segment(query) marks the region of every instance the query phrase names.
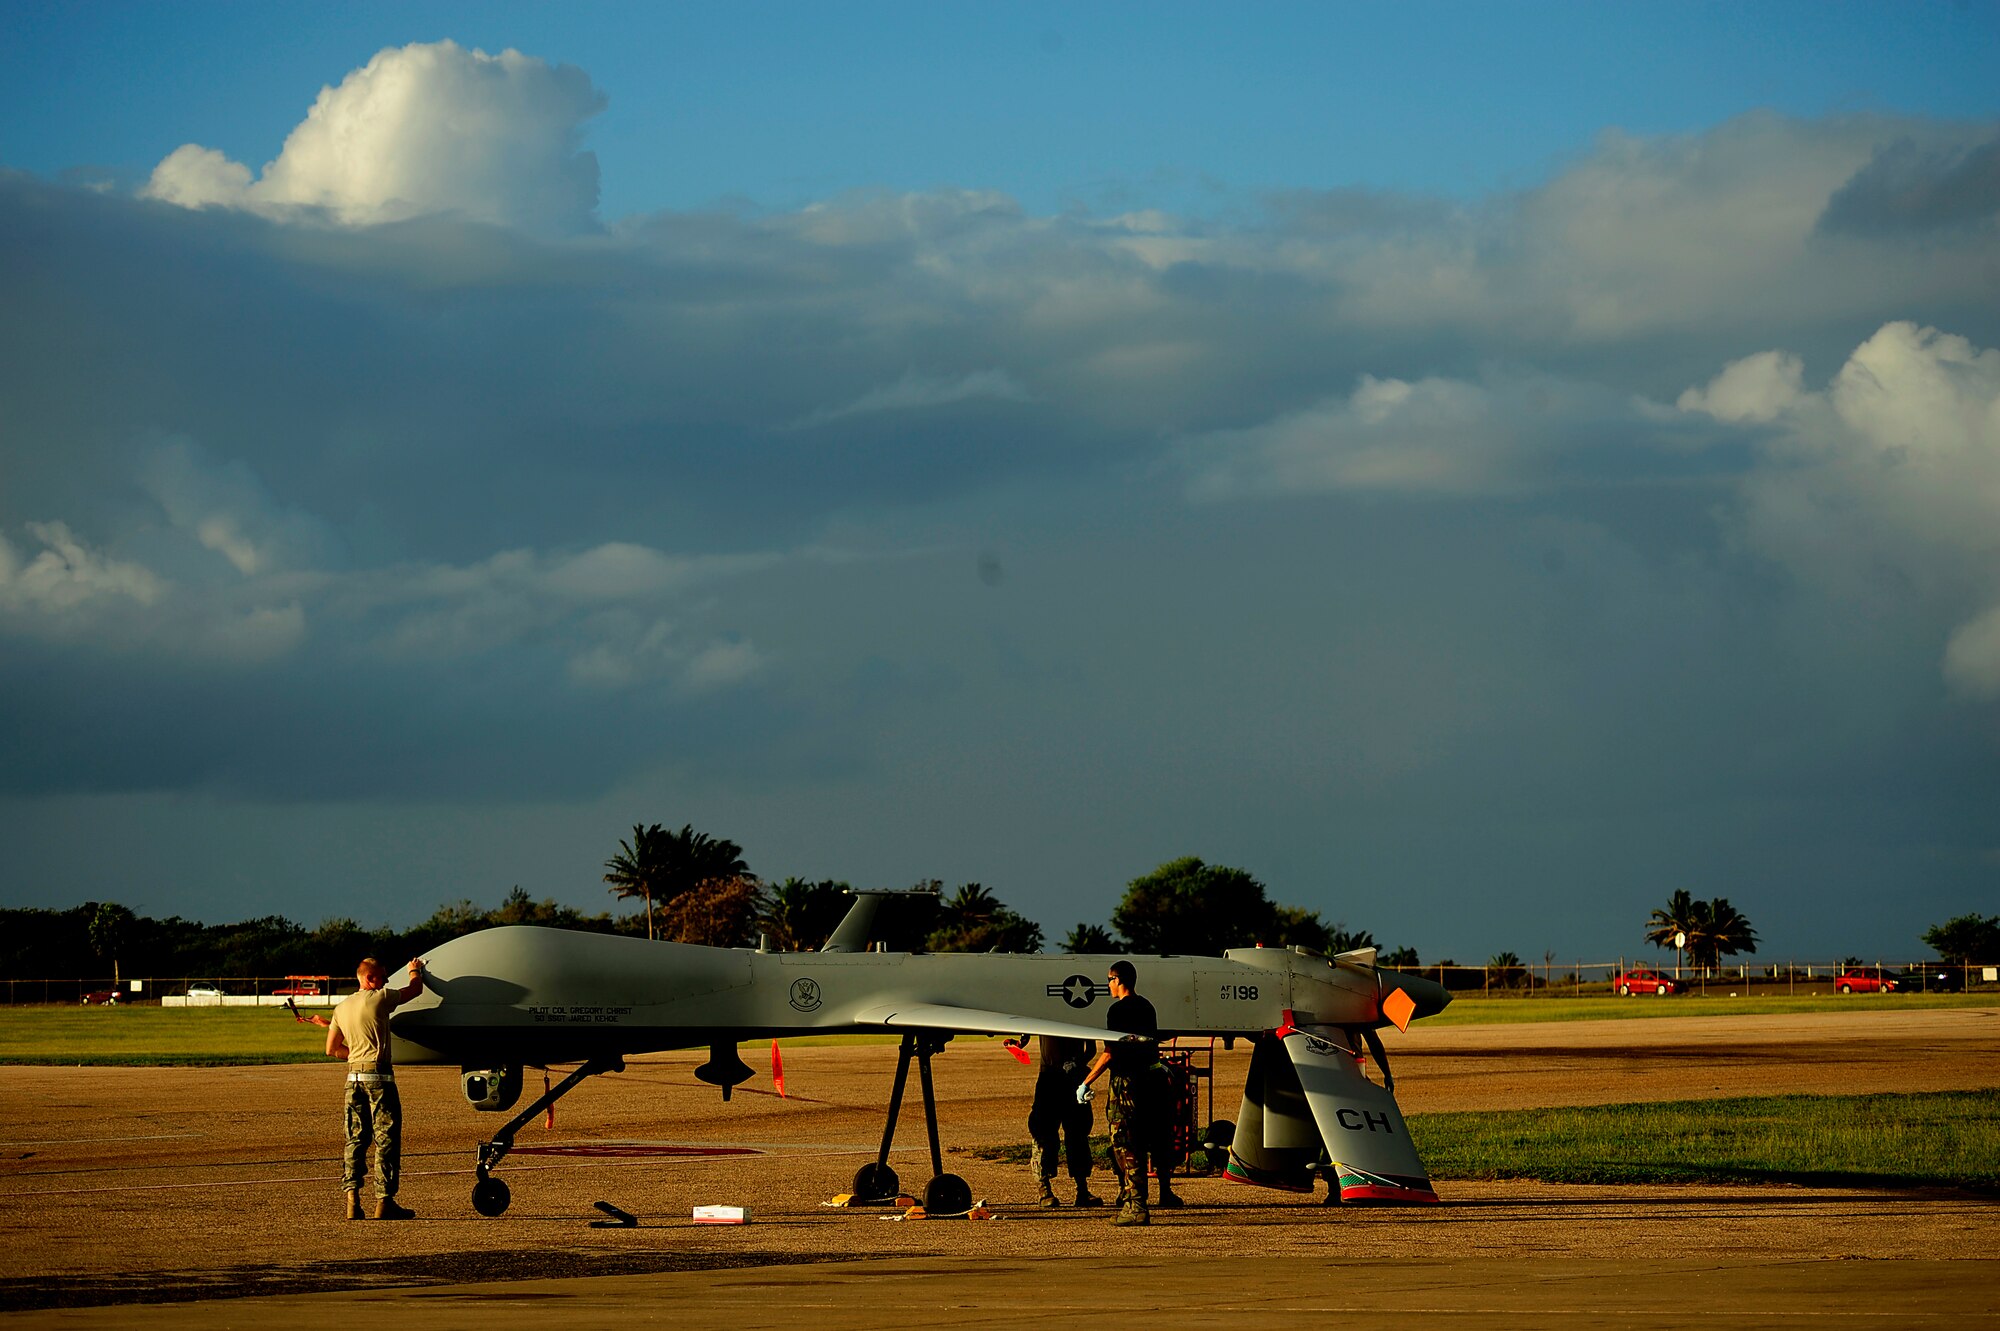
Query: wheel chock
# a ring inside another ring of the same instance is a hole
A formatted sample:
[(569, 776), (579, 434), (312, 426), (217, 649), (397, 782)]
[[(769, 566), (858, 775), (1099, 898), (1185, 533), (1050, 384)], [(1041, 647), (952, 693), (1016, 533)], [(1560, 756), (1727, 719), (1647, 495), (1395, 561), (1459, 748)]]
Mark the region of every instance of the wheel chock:
[(589, 1226), (595, 1228), (636, 1227), (638, 1223), (635, 1216), (605, 1201), (599, 1200), (592, 1204), (609, 1218), (589, 1221)]

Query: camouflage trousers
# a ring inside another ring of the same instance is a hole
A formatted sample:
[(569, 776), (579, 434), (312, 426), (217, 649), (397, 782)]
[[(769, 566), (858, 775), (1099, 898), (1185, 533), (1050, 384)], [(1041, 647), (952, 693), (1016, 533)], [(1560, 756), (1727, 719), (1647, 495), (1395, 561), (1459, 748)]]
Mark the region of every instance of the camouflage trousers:
[(1068, 1173), (1079, 1182), (1090, 1176), (1092, 1164), (1089, 1139), (1095, 1117), (1088, 1104), (1078, 1104), (1075, 1098), (1076, 1080), (1067, 1077), (1038, 1080), (1027, 1127), (1034, 1146), (1034, 1164), (1038, 1178), (1051, 1180), (1057, 1172), (1058, 1160), (1066, 1157)]
[(1164, 1188), (1171, 1173), (1171, 1156), (1160, 1139), (1167, 1115), (1161, 1099), (1164, 1069), (1156, 1064), (1140, 1073), (1111, 1075), (1106, 1117), (1110, 1128), (1110, 1152), (1125, 1189), (1142, 1201), (1146, 1199), (1149, 1164), (1157, 1172)]
[(360, 1083), (350, 1081), (346, 1086), (345, 1105), (346, 1142), (343, 1166), (343, 1186), (346, 1191), (359, 1191), (366, 1176), (366, 1154), (371, 1137), (375, 1148), (376, 1188), (378, 1197), (393, 1198), (398, 1190), (400, 1162), (400, 1099), (394, 1082)]

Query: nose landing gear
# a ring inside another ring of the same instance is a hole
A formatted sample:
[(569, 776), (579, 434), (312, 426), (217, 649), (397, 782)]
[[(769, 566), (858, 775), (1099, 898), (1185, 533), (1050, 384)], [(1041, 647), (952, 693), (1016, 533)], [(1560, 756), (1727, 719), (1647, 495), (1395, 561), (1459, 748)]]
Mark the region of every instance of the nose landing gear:
[(613, 1055), (605, 1058), (588, 1060), (545, 1093), (478, 1147), (475, 1183), (472, 1192), (472, 1204), (477, 1213), (490, 1218), (504, 1214), (511, 1202), (510, 1190), (504, 1181), (491, 1176), (491, 1172), (510, 1151), (517, 1131), (547, 1109), (586, 1077), (607, 1072), (624, 1071), (623, 1057)]

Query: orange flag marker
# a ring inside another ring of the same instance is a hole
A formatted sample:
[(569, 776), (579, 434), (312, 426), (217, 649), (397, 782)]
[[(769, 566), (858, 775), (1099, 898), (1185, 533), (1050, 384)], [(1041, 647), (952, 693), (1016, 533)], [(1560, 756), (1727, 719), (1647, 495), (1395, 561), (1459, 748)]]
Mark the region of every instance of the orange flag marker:
[(1408, 1024), (1414, 1014), (1416, 1007), (1414, 1000), (1403, 990), (1397, 987), (1382, 1001), (1382, 1012), (1402, 1031), (1407, 1031)]

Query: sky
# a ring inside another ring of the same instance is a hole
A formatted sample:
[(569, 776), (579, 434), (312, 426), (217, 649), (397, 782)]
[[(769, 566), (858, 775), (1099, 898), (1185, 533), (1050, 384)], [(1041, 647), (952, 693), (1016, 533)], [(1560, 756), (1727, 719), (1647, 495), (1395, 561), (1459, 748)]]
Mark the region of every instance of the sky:
[(640, 821), (732, 838), (763, 877), (981, 884), (1055, 937), (1107, 919), (1129, 881), (1183, 854), (1249, 870), (1279, 899), (1435, 960), (1643, 957), (1643, 921), (1675, 889), (1729, 898), (1758, 928), (1761, 958), (1916, 957), (1929, 924), (2000, 909), (2000, 80), (2000, 4), (857, 5), (17, 4), (0, 60), (0, 905), (62, 907), (96, 899), (214, 922), (268, 914), (407, 926), (448, 902), (529, 894), (606, 910), (603, 862)]

